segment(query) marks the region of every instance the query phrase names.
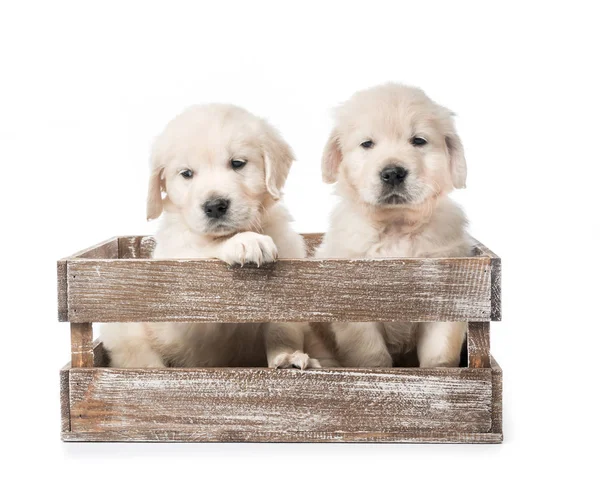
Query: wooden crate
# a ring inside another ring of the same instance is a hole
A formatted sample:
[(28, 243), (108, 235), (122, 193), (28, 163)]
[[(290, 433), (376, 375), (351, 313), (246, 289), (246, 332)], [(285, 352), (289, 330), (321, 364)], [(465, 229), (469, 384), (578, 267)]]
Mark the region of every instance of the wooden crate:
[[(489, 322), (500, 320), (500, 259), (476, 240), (472, 258), (410, 258), (371, 260), (313, 259), (287, 259), (266, 267), (228, 267), (218, 260), (204, 259), (151, 260), (154, 238), (136, 236), (113, 238), (58, 262), (58, 320), (71, 322), (72, 362), (61, 370), (62, 439), (68, 441), (281, 442), (408, 442), (497, 443), (502, 441), (502, 371), (489, 353)], [(262, 321), (469, 321), (466, 367), (429, 369), (411, 368), (292, 370), (274, 370), (262, 368), (126, 369), (107, 368), (107, 358), (101, 344), (92, 342), (92, 322), (124, 322), (129, 321), (255, 322)], [(304, 236), (311, 251), (320, 241), (320, 234), (308, 234)], [(379, 304), (388, 294), (393, 296), (395, 305)]]

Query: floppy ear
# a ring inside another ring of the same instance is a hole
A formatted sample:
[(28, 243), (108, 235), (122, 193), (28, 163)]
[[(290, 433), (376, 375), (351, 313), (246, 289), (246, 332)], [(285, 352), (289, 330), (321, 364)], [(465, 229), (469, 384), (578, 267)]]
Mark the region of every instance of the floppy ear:
[(162, 175), (164, 168), (162, 167), (158, 167), (152, 169), (148, 184), (147, 203), (147, 220), (152, 220), (158, 218), (161, 214), (163, 210), (163, 201), (162, 197), (163, 183)]
[(324, 149), (322, 157), (322, 178), (325, 183), (330, 184), (337, 182), (337, 177), (342, 159), (342, 152), (339, 145), (338, 137), (338, 133), (336, 129), (334, 129), (331, 134)]
[(467, 167), (464, 153), (464, 149), (461, 140), (454, 130), (450, 134), (446, 135), (445, 139), (448, 149), (450, 158), (449, 163), (453, 186), (458, 189), (466, 187)]
[(292, 150), (275, 129), (265, 122), (266, 130), (266, 138), (264, 148), (265, 174), (265, 179), (267, 191), (275, 200), (279, 199), (291, 166), (295, 158)]

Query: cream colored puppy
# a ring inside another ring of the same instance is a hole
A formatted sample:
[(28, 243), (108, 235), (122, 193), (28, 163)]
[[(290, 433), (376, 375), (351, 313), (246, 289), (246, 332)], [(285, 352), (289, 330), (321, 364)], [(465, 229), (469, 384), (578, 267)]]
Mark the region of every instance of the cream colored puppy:
[[(155, 258), (218, 258), (231, 265), (251, 263), (258, 265), (274, 262), (277, 257), (301, 258), (306, 256), (304, 241), (290, 226), (290, 215), (278, 199), (294, 158), (290, 148), (272, 126), (238, 106), (212, 104), (192, 107), (171, 121), (155, 142), (151, 159), (152, 168), (148, 191), (147, 208), (148, 219), (163, 217), (156, 236)], [(319, 360), (310, 358), (303, 350), (309, 347), (332, 366), (319, 339), (312, 334), (307, 324), (288, 323), (252, 324), (138, 323), (104, 325), (101, 332), (103, 342), (111, 357), (113, 367), (159, 367), (166, 366), (195, 367), (226, 366), (319, 367)]]
[[(439, 257), (468, 256), (472, 250), (465, 231), (466, 220), (460, 208), (446, 196), (454, 188), (465, 188), (466, 166), (462, 145), (455, 129), (451, 112), (430, 100), (421, 89), (395, 84), (387, 84), (359, 92), (336, 110), (334, 129), (324, 150), (322, 168), (324, 182), (337, 183), (336, 192), (342, 198), (331, 216), (331, 226), (317, 252), (316, 257), (371, 258), (392, 257)], [(466, 331), (466, 322), (423, 323), (395, 322), (391, 323), (352, 323), (332, 325), (342, 366), (383, 367), (392, 366), (393, 358), (416, 349), (421, 367), (454, 366), (459, 364), (461, 349)], [(393, 304), (392, 300), (381, 304)]]

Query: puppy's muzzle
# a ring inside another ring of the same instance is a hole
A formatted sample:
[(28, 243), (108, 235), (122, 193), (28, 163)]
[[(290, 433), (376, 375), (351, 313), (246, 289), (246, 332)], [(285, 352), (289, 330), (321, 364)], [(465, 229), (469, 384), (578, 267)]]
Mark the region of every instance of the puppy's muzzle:
[(202, 207), (207, 217), (214, 219), (220, 218), (226, 215), (230, 204), (229, 200), (222, 198), (216, 198), (205, 202)]
[(392, 187), (396, 187), (403, 183), (409, 172), (405, 168), (398, 166), (392, 165), (385, 168), (381, 171), (380, 176), (382, 182), (388, 186)]

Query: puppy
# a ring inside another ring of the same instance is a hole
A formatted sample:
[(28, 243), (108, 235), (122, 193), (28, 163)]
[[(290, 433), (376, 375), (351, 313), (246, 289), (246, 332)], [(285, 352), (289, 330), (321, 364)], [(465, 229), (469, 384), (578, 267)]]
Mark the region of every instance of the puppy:
[[(304, 240), (290, 227), (290, 215), (279, 201), (282, 189), (294, 157), (290, 148), (272, 126), (238, 106), (213, 104), (192, 107), (171, 121), (156, 141), (152, 152), (147, 204), (147, 219), (163, 218), (156, 236), (155, 258), (218, 258), (231, 265), (251, 263), (258, 265), (275, 261), (277, 257), (303, 258), (306, 254)], [(111, 365), (115, 367), (164, 367), (260, 366), (309, 368), (321, 366), (318, 360), (310, 358), (303, 348), (308, 347), (318, 354), (326, 351), (307, 324), (289, 323), (246, 324), (152, 323), (108, 324), (101, 329), (102, 340), (111, 357)], [(321, 354), (330, 366), (328, 356)]]
[[(451, 111), (431, 101), (421, 89), (395, 84), (387, 84), (356, 93), (350, 100), (340, 106), (335, 113), (335, 127), (325, 147), (322, 162), (323, 179), (327, 183), (337, 182), (336, 191), (341, 200), (333, 212), (330, 227), (316, 253), (316, 257), (375, 258), (389, 257), (441, 257), (468, 256), (471, 252), (470, 241), (465, 231), (466, 220), (460, 208), (446, 196), (454, 188), (465, 188), (466, 166), (462, 144), (456, 132)], [(349, 323), (331, 325), (339, 353), (338, 358), (343, 366), (366, 367), (392, 367), (393, 358), (416, 350), (420, 367), (458, 366), (467, 323), (458, 322), (424, 323), (395, 322), (391, 323)]]

